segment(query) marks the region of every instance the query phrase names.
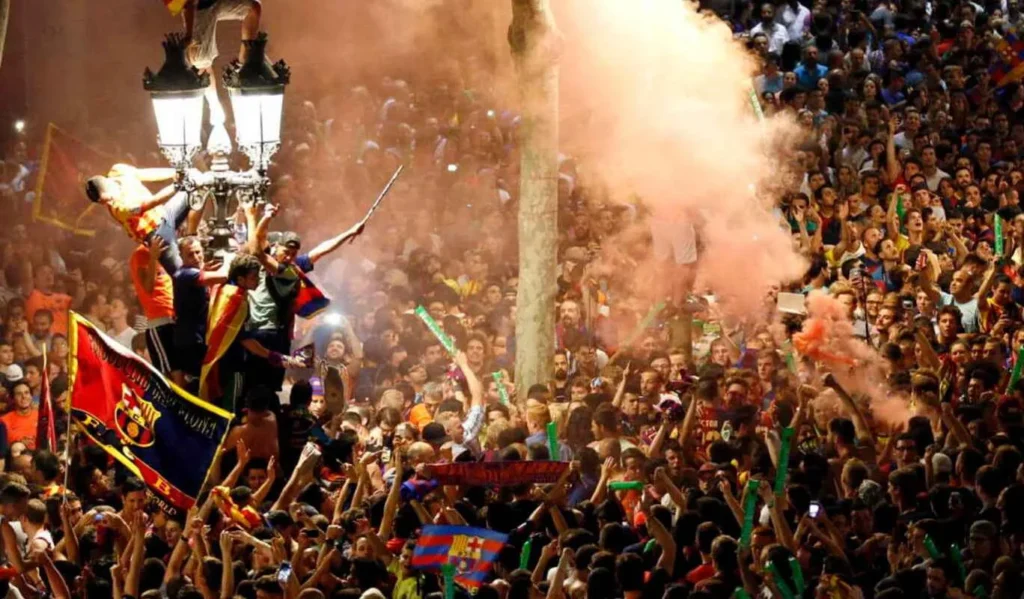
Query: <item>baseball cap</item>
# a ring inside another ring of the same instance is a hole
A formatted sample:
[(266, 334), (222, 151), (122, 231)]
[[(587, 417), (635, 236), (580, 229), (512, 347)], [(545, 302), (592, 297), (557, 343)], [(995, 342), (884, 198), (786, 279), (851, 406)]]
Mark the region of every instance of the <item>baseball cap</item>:
[(981, 520), (972, 524), (970, 528), (969, 537), (974, 538), (993, 539), (998, 536), (998, 530), (995, 524), (986, 520)]
[(433, 445), (440, 445), (450, 440), (450, 437), (448, 436), (444, 426), (436, 422), (431, 422), (426, 425), (421, 433), (421, 437), (424, 442)]
[(6, 379), (8, 383), (13, 383), (19, 381), (23, 379), (23, 370), (19, 365), (15, 364), (9, 365), (4, 373)]
[(297, 233), (290, 231), (286, 231), (281, 233), (277, 243), (295, 249), (299, 249), (301, 246), (301, 238)]

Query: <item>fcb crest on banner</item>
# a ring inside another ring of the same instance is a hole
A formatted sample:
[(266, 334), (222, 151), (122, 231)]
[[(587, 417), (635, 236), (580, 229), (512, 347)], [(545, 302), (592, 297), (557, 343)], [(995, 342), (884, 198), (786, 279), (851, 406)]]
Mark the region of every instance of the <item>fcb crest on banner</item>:
[(157, 419), (162, 415), (154, 407), (152, 403), (143, 399), (126, 384), (122, 384), (122, 395), (114, 410), (116, 428), (123, 443), (139, 447), (151, 447), (155, 441), (154, 427)]

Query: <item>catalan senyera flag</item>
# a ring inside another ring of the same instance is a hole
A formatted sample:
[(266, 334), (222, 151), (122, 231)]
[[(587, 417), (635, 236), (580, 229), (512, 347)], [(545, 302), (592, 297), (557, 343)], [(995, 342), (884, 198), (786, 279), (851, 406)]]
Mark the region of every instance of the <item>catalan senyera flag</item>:
[(182, 10), (186, 3), (186, 0), (162, 0), (165, 6), (172, 16), (177, 16)]
[(88, 177), (106, 171), (113, 159), (72, 136), (50, 122), (47, 129), (33, 205), (33, 220), (54, 225), (79, 235), (91, 237), (95, 235), (92, 216), (95, 204), (89, 201), (84, 191), (84, 184)]
[(507, 540), (507, 535), (491, 530), (464, 526), (428, 525), (423, 528), (411, 560), (411, 567), (422, 569), (439, 569), (444, 565), (452, 565), (455, 569), (455, 582), (472, 591), (478, 588), (484, 583), (491, 573), (491, 566), (500, 550)]
[(191, 507), (205, 482), (211, 464), (229, 429), (232, 415), (191, 395), (168, 380), (155, 368), (108, 337), (79, 314), (71, 311), (69, 329), (70, 357), (69, 371), (71, 418), (78, 429), (147, 484), (156, 497), (182, 512)]
[(202, 364), (200, 376), (200, 397), (207, 399), (218, 397), (222, 394), (219, 382), (218, 363), (238, 336), (248, 316), (248, 305), (247, 292), (242, 288), (229, 284), (224, 284), (214, 288), (211, 296), (208, 314), (206, 338), (207, 352)]

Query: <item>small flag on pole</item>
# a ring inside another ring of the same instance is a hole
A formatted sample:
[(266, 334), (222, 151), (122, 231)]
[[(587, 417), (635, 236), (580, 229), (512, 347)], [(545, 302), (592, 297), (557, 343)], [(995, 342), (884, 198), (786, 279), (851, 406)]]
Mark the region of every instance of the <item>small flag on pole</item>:
[(181, 12), (187, 1), (188, 0), (163, 0), (165, 6), (172, 16), (177, 16)]

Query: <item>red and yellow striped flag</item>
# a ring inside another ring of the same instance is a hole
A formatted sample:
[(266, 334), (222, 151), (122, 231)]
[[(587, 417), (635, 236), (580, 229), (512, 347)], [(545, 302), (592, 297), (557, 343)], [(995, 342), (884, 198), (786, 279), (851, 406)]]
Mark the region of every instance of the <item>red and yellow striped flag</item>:
[(203, 361), (200, 377), (200, 397), (208, 401), (219, 397), (222, 392), (220, 388), (217, 364), (237, 337), (248, 316), (247, 291), (229, 283), (214, 288), (209, 307), (206, 338), (207, 351)]

